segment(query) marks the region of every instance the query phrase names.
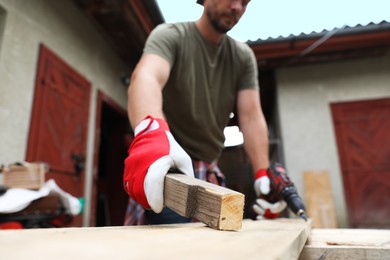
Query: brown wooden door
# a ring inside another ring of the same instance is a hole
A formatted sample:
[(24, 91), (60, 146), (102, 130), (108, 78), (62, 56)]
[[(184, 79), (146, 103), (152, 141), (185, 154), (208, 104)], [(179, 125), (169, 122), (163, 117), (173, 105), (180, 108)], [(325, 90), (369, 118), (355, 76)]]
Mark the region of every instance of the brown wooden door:
[(390, 99), (379, 99), (377, 100), (339, 103), (331, 105), (344, 185), (350, 223), (351, 227), (370, 228), (390, 228)]
[[(40, 49), (39, 63), (36, 81), (35, 93), (29, 137), (26, 159), (28, 161), (43, 161), (48, 163), (50, 167), (50, 172), (46, 175), (46, 179), (54, 179), (60, 188), (76, 197), (84, 197), (84, 167), (86, 152), (87, 129), (89, 112), (90, 90), (90, 83), (47, 48), (42, 45)], [(74, 226), (80, 226), (82, 222), (81, 216), (77, 216), (72, 224)]]

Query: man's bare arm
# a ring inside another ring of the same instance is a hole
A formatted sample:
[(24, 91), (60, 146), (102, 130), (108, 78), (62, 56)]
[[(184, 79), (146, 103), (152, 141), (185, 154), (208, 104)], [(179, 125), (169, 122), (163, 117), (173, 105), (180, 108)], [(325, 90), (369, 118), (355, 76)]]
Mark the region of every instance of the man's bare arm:
[(258, 171), (260, 169), (267, 169), (269, 166), (268, 143), (268, 129), (260, 103), (260, 96), (258, 90), (253, 89), (239, 90), (237, 104), (239, 124), (244, 137), (244, 147), (249, 158), (254, 172)]
[(150, 115), (156, 118), (164, 118), (162, 107), (162, 90), (168, 79), (170, 71), (170, 64), (160, 56), (152, 54), (144, 54), (133, 72), (128, 92), (128, 114), (130, 122), (134, 130), (136, 125), (148, 115)]

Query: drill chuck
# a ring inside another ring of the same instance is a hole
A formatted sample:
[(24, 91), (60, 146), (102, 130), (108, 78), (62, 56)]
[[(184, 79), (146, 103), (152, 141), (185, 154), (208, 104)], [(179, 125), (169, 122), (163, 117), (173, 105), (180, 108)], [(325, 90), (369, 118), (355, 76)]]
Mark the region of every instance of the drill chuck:
[(285, 201), (286, 201), (287, 205), (288, 208), (297, 215), (304, 219), (306, 221), (307, 219), (305, 213), (305, 209), (306, 211), (304, 204), (302, 200), (298, 194), (295, 188), (295, 186), (291, 185), (287, 185), (282, 191), (282, 196)]

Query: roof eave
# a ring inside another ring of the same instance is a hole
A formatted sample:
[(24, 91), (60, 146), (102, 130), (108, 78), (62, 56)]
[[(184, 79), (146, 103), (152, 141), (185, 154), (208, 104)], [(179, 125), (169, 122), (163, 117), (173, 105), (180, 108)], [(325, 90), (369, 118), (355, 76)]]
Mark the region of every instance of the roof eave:
[(371, 55), (381, 55), (387, 52), (390, 47), (390, 24), (384, 22), (377, 25), (371, 26), (348, 28), (342, 28), (335, 31), (325, 31), (321, 33), (315, 33), (307, 35), (291, 36), (292, 37), (263, 40), (248, 43), (255, 53), (259, 66), (265, 68), (271, 68), (301, 64), (321, 61), (336, 60)]

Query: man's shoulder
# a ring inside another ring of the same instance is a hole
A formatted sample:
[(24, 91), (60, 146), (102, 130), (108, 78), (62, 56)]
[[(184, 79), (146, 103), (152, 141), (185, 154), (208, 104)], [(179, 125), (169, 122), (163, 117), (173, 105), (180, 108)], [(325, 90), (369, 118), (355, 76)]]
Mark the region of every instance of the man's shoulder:
[(228, 35), (227, 34), (227, 39), (230, 45), (234, 46), (236, 48), (240, 51), (246, 52), (251, 51), (251, 49), (247, 43), (239, 41), (233, 38)]
[(248, 57), (252, 55), (253, 53), (253, 51), (247, 43), (239, 41), (229, 36), (227, 36), (227, 41), (234, 53), (240, 56), (241, 57)]
[(187, 31), (192, 29), (194, 26), (194, 22), (177, 22), (175, 23), (164, 23), (160, 24), (154, 29), (155, 31), (172, 32), (174, 31), (178, 33), (183, 34)]

